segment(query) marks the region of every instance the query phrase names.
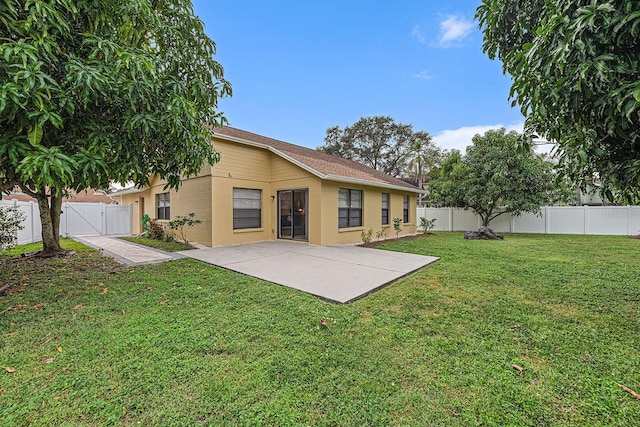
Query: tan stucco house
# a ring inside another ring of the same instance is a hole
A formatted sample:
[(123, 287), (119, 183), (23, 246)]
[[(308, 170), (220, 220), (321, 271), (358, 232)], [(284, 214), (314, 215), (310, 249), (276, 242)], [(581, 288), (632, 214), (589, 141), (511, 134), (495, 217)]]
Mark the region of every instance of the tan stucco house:
[(188, 239), (209, 246), (218, 246), (268, 240), (285, 239), (320, 245), (356, 243), (361, 241), (361, 232), (372, 228), (374, 233), (386, 227), (388, 237), (395, 235), (392, 218), (402, 218), (402, 234), (415, 233), (416, 194), (419, 190), (415, 186), (358, 163), (230, 127), (223, 127), (215, 130), (212, 143), (221, 154), (221, 161), (212, 167), (207, 166), (196, 176), (184, 180), (178, 192), (163, 189), (166, 182), (153, 178), (149, 187), (120, 192), (122, 204), (132, 204), (133, 220), (132, 229), (134, 234), (140, 233), (142, 214), (167, 222), (177, 216), (194, 212), (202, 222), (189, 231)]

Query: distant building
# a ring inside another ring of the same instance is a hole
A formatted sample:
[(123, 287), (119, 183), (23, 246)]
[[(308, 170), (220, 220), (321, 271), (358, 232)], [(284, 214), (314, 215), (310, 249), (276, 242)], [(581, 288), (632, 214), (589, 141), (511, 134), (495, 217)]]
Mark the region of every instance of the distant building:
[[(88, 189), (77, 193), (71, 189), (68, 196), (63, 198), (63, 202), (92, 203), (118, 204), (118, 201), (113, 197), (112, 197), (103, 190)], [(15, 187), (9, 194), (2, 194), (2, 200), (15, 200), (25, 202), (36, 202), (36, 199), (22, 192), (19, 187)]]

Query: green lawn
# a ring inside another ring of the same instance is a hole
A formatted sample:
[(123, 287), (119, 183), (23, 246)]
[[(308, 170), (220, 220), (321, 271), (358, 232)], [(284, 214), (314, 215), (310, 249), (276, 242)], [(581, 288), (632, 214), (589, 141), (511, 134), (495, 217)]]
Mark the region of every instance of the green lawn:
[[(70, 240), (63, 243), (78, 252), (70, 259), (0, 263), (0, 278), (20, 284), (11, 295), (0, 297), (0, 366), (16, 368), (14, 373), (0, 371), (0, 425), (68, 425), (415, 425), (458, 426), (481, 425), (587, 425), (630, 426), (640, 424), (640, 402), (619, 387), (620, 383), (640, 393), (640, 241), (622, 237), (507, 235), (505, 241), (464, 241), (461, 233), (438, 233), (435, 237), (385, 244), (386, 249), (439, 256), (442, 260), (361, 300), (346, 306), (335, 305), (293, 290), (186, 259), (156, 265), (125, 268)], [(25, 246), (12, 254), (35, 249)]]

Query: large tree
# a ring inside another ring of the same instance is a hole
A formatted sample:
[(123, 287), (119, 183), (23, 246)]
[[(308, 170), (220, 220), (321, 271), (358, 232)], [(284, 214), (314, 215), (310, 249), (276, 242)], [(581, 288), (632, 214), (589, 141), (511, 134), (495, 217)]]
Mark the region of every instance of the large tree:
[(431, 136), (425, 131), (414, 132), (412, 124), (396, 123), (392, 117), (386, 116), (361, 117), (356, 123), (343, 129), (337, 126), (327, 129), (325, 139), (325, 145), (318, 148), (319, 151), (356, 161), (393, 176), (399, 176), (406, 173), (408, 161), (408, 153), (412, 150), (412, 146), (418, 141), (423, 141), (425, 146), (431, 142)]
[(599, 1), (585, 0), (484, 0), (475, 13), (484, 34), (484, 50), (491, 59), (499, 59), (503, 64), (503, 70), (512, 77), (511, 97), (526, 117), (526, 130), (559, 143), (558, 154), (561, 170), (585, 187), (594, 179), (601, 180), (605, 194), (610, 200), (615, 197), (629, 200), (640, 195), (640, 3), (636, 0)]
[(473, 145), (468, 147), (465, 155), (461, 156), (458, 151), (453, 151), (443, 162), (439, 176), (430, 182), (429, 189), (433, 205), (470, 209), (480, 216), (484, 227), (501, 214), (510, 213), (516, 216), (526, 212), (538, 212), (545, 203), (552, 203), (573, 193), (568, 189), (559, 192), (553, 170), (553, 165), (538, 154), (534, 153), (531, 141), (523, 141), (523, 137), (514, 131), (508, 133), (503, 129), (491, 130), (482, 135), (473, 136)]
[(150, 175), (159, 175), (173, 188), (179, 188), (181, 177), (197, 173), (205, 163), (213, 165), (220, 157), (210, 143), (211, 129), (226, 120), (217, 110), (218, 98), (231, 94), (231, 86), (223, 79), (223, 68), (213, 59), (215, 44), (204, 32), (203, 24), (194, 14), (190, 0), (56, 0), (1, 0), (0, 5), (0, 163), (0, 190), (5, 191), (16, 185), (38, 200), (45, 254), (59, 252), (59, 225), (62, 195), (69, 189), (108, 188), (110, 181), (147, 184)]

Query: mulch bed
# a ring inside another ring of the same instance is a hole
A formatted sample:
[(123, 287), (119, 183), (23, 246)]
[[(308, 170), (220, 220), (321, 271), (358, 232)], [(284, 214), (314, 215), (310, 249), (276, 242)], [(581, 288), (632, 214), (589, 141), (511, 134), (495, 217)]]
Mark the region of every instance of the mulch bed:
[(436, 234), (428, 232), (430, 233), (422, 234), (412, 235), (395, 238), (390, 238), (382, 240), (372, 241), (368, 243), (363, 243), (356, 246), (368, 248), (374, 248), (382, 244), (400, 241), (418, 239), (427, 238), (436, 236)]

